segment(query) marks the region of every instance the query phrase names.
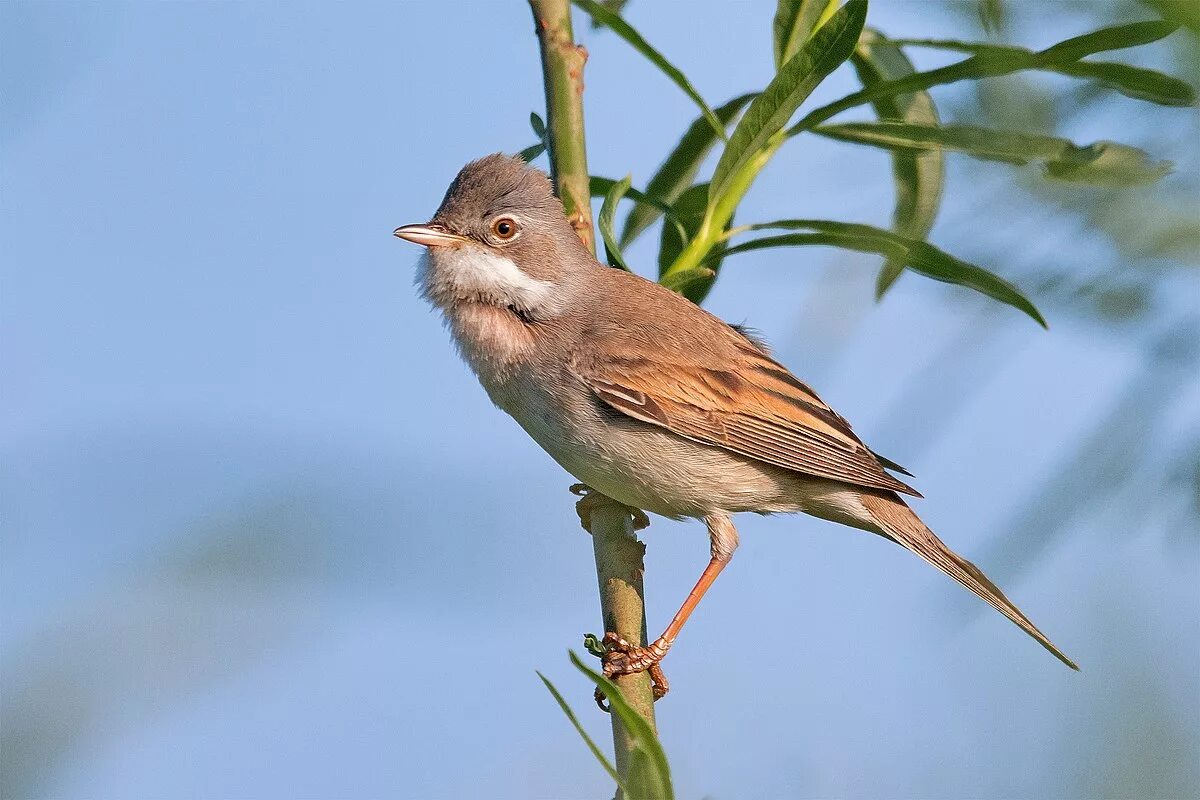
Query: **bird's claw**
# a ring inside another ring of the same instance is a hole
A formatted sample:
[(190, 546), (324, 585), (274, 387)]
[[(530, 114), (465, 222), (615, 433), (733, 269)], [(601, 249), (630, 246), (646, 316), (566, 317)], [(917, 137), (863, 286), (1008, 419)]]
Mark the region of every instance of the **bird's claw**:
[[(659, 700), (669, 692), (669, 684), (661, 667), (660, 663), (667, 650), (658, 642), (646, 647), (633, 646), (629, 641), (610, 631), (605, 634), (602, 640), (606, 652), (601, 658), (605, 677), (611, 679), (620, 675), (635, 674), (644, 671), (649, 672), (654, 700)], [(609, 707), (605, 705), (606, 697), (598, 687), (593, 696), (602, 710), (608, 711)]]
[[(576, 511), (579, 517), (581, 525), (586, 531), (591, 532), (591, 519), (592, 513), (598, 505), (605, 503), (614, 503), (614, 501), (583, 483), (575, 483), (568, 488), (570, 492), (581, 498), (576, 504)], [(645, 512), (641, 509), (626, 507), (632, 518), (634, 531), (639, 531), (648, 527), (650, 522)]]

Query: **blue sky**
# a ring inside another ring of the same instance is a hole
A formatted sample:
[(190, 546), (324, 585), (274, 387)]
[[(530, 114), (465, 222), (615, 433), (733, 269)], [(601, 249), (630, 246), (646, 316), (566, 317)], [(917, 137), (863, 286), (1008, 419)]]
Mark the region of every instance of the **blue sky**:
[[(411, 286), (416, 249), (390, 237), (395, 225), (426, 220), (465, 160), (531, 144), (527, 113), (544, 105), (532, 23), (523, 3), (10, 3), (0, 7), (4, 117), (0, 122), (0, 359), (1, 649), (6, 780), (29, 796), (138, 798), (419, 796), (596, 797), (607, 782), (533, 673), (546, 672), (602, 740), (607, 726), (564, 654), (599, 623), (590, 545), (576, 523), (566, 475), (489, 402)], [(1090, 796), (1123, 788), (1167, 795), (1196, 791), (1200, 632), (1194, 553), (1168, 544), (1180, 517), (1168, 506), (1113, 531), (1121, 498), (1098, 497), (1028, 569), (997, 567), (1008, 594), (1084, 668), (1076, 676), (944, 577), (885, 542), (812, 519), (742, 519), (742, 548), (665, 663), (674, 691), (659, 710), (681, 797)], [(916, 472), (928, 524), (983, 567), (1021, 502), (1062, 468), (1064, 456), (1118, 401), (1126, 381), (1145, 367), (1137, 339), (1051, 316), (1052, 332), (958, 290), (907, 276), (883, 305), (872, 304), (873, 258), (808, 249), (750, 254), (730, 261), (708, 307), (730, 321), (750, 323), (878, 449)], [(581, 29), (588, 50), (587, 121), (592, 171), (643, 183), (695, 114), (689, 100), (613, 36)], [(1065, 253), (1112, 257), (1028, 199), (1005, 192), (1014, 170), (955, 159), (934, 241), (1014, 279)], [(716, 103), (769, 79), (771, 3), (701, 3), (679, 7), (634, 0), (628, 15)], [(891, 178), (885, 155), (816, 139), (793, 141), (755, 186), (739, 218), (822, 217), (887, 224)], [(647, 533), (650, 627), (664, 624), (708, 557), (702, 526), (656, 520)], [(964, 20), (924, 2), (874, 4), (871, 22), (898, 35), (963, 35)], [(1081, 136), (1150, 140), (1196, 114), (1124, 102), (1125, 131), (1080, 120)], [(1163, 379), (1174, 396), (1163, 441), (1195, 434), (1200, 387), (1193, 377)], [(961, 348), (970, 392), (947, 403), (940, 359)], [(1076, 18), (1022, 32), (1022, 43), (1043, 46), (1087, 28)], [(1196, 312), (1195, 272), (1181, 282), (1172, 309)], [(653, 235), (627, 253), (636, 266), (654, 263)], [(844, 70), (819, 91), (825, 97), (854, 85)]]

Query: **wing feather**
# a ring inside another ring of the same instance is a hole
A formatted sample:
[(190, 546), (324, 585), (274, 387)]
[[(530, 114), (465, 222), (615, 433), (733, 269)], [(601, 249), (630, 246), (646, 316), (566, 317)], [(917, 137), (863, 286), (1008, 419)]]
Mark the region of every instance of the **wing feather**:
[(800, 473), (866, 487), (891, 490), (920, 497), (920, 493), (888, 473), (880, 459), (859, 440), (846, 421), (784, 367), (761, 350), (739, 337), (735, 362), (727, 364), (639, 355), (616, 356), (574, 365), (578, 376), (604, 404), (628, 416), (661, 427), (684, 437)]

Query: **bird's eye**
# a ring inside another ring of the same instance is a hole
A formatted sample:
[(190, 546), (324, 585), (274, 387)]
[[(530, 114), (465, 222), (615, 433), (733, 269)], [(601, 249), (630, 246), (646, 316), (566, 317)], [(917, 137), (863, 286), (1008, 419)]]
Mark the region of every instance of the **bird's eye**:
[(517, 223), (512, 219), (508, 217), (500, 217), (493, 222), (491, 226), (492, 233), (500, 240), (510, 240), (517, 234)]

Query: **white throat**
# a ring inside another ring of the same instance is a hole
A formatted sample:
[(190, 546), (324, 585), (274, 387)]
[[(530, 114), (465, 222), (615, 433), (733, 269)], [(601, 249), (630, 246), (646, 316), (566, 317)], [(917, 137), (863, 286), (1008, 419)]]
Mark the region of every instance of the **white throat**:
[(551, 316), (558, 312), (560, 304), (554, 283), (533, 278), (521, 270), (512, 260), (494, 254), (476, 246), (467, 245), (424, 253), (418, 266), (417, 281), (425, 297), (432, 303), (444, 309), (458, 301), (473, 301), (502, 306), (510, 306), (522, 313)]

